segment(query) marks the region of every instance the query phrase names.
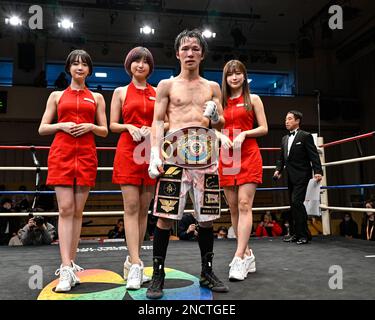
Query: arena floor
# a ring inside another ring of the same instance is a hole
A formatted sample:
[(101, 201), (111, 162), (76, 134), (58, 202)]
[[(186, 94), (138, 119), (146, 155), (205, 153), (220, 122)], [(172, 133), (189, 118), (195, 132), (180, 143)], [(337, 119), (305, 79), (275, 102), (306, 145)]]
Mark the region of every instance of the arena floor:
[[(256, 300), (279, 299), (283, 300), (348, 299), (375, 299), (375, 243), (361, 240), (350, 240), (338, 237), (314, 237), (310, 244), (299, 246), (294, 243), (285, 243), (279, 238), (252, 239), (251, 244), (255, 254), (257, 263), (257, 273), (250, 274), (245, 281), (228, 282), (228, 267), (235, 249), (235, 240), (215, 240), (214, 271), (231, 288), (228, 293), (212, 293), (208, 290), (199, 287), (200, 258), (197, 242), (184, 241), (170, 241), (166, 263), (165, 300)], [(67, 294), (56, 293), (52, 290), (56, 284), (54, 273), (60, 262), (58, 245), (38, 247), (0, 247), (1, 264), (0, 273), (0, 300), (26, 300), (46, 299), (59, 300), (90, 300), (94, 299), (107, 300), (144, 300), (147, 285), (136, 291), (126, 291), (124, 282), (121, 276), (124, 258), (127, 253), (125, 245), (117, 242), (100, 244), (90, 242), (80, 243), (77, 263), (86, 269), (80, 275), (82, 283)], [(146, 273), (151, 274), (152, 242), (146, 242), (142, 250), (142, 255), (146, 268)]]

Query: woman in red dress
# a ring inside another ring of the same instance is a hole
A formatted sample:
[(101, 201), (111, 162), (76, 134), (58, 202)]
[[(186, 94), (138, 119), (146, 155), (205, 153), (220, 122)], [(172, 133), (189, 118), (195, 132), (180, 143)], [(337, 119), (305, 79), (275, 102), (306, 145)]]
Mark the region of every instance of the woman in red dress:
[(147, 83), (147, 79), (152, 72), (154, 64), (152, 54), (146, 47), (135, 47), (127, 54), (124, 65), (126, 72), (133, 78), (128, 86), (116, 88), (113, 95), (111, 105), (110, 128), (112, 132), (120, 133), (120, 138), (117, 145), (113, 168), (113, 183), (120, 184), (122, 192), (124, 205), (125, 237), (130, 256), (127, 256), (124, 265), (124, 278), (127, 282), (126, 289), (139, 289), (142, 283), (151, 279), (143, 274), (143, 263), (140, 258), (140, 250), (146, 231), (148, 210), (153, 196), (156, 181), (148, 176), (148, 160), (150, 156), (150, 129), (152, 124), (156, 92), (154, 88)]
[[(65, 91), (55, 91), (50, 94), (39, 129), (39, 135), (55, 135), (48, 157), (48, 170), (47, 185), (54, 185), (59, 211), (58, 229), (60, 250), (62, 263), (56, 274), (60, 276), (55, 292), (65, 292), (70, 290), (79, 280), (75, 273), (81, 270), (74, 262), (81, 232), (82, 214), (89, 193), (90, 187), (94, 187), (97, 170), (97, 160), (95, 140), (95, 135), (106, 137), (108, 133), (105, 111), (105, 102), (102, 94), (90, 92), (85, 85), (85, 80), (92, 72), (92, 62), (88, 53), (82, 50), (74, 50), (68, 56), (66, 61), (65, 70), (72, 77), (70, 86)], [(53, 122), (57, 114), (57, 124)]]
[[(249, 272), (255, 272), (255, 258), (248, 245), (252, 227), (252, 207), (257, 185), (262, 183), (262, 160), (256, 138), (267, 134), (268, 127), (263, 105), (259, 96), (250, 93), (245, 65), (237, 60), (231, 60), (225, 66), (223, 71), (222, 92), (222, 103), (224, 110), (225, 125), (220, 135), (221, 143), (219, 172), (220, 176), (220, 184), (223, 188), (230, 210), (232, 223), (237, 239), (237, 248), (233, 259), (230, 265), (229, 280), (244, 280)], [(258, 127), (253, 128), (254, 120), (258, 122)]]

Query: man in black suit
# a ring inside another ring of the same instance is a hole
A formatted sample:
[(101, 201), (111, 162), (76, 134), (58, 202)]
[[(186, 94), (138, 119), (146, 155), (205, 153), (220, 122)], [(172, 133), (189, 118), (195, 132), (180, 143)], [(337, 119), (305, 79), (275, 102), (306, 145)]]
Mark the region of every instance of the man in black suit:
[(285, 167), (288, 174), (288, 189), (291, 208), (290, 235), (284, 238), (284, 242), (295, 242), (298, 244), (304, 244), (308, 243), (308, 238), (307, 215), (306, 209), (303, 203), (305, 199), (308, 182), (312, 177), (312, 170), (314, 173), (314, 178), (317, 182), (321, 181), (323, 173), (319, 156), (311, 134), (299, 128), (302, 120), (302, 113), (298, 111), (292, 110), (287, 113), (285, 121), (286, 128), (290, 133), (282, 138), (281, 153), (280, 158), (277, 162), (276, 169), (273, 176), (274, 180), (280, 179), (282, 171)]

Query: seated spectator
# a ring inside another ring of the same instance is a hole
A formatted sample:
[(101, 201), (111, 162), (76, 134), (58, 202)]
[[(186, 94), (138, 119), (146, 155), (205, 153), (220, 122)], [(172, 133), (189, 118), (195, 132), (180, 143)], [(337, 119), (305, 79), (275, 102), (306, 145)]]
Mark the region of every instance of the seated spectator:
[(17, 217), (6, 216), (2, 216), (2, 213), (9, 213), (14, 212), (14, 210), (12, 206), (12, 200), (8, 198), (3, 198), (0, 203), (0, 245), (8, 245), (10, 239), (13, 235), (19, 228), (19, 223)]
[(196, 240), (198, 236), (198, 224), (194, 217), (191, 213), (188, 213), (183, 215), (182, 219), (179, 221), (178, 226), (178, 237), (182, 240)]
[(263, 215), (263, 219), (262, 220), (258, 225), (255, 233), (257, 237), (267, 237), (280, 236), (282, 233), (282, 229), (278, 223), (275, 220), (274, 221), (270, 212), (268, 212)]
[(357, 223), (353, 220), (351, 213), (345, 213), (345, 214), (340, 225), (340, 235), (347, 238), (357, 238), (358, 236), (358, 227)]
[(114, 228), (115, 229), (110, 230), (108, 234), (108, 238), (111, 239), (125, 239), (124, 221), (123, 219), (118, 219), (117, 224)]
[(43, 216), (35, 216), (30, 218), (27, 224), (22, 228), (21, 233), (21, 241), (23, 245), (37, 245), (50, 244), (54, 241), (56, 236), (56, 232), (54, 226), (47, 222), (45, 222)]
[(57, 89), (66, 89), (68, 87), (69, 83), (67, 77), (66, 79), (66, 74), (65, 72), (61, 72), (58, 77), (55, 81), (54, 84)]
[(23, 245), (21, 241), (21, 230), (23, 229), (20, 229), (16, 232), (18, 233), (13, 234), (13, 235), (8, 244), (8, 246), (21, 246)]
[(227, 239), (228, 237), (228, 229), (224, 226), (220, 226), (217, 231), (217, 239)]
[[(23, 194), (22, 195), (18, 195), (14, 196), (14, 203), (15, 211), (20, 212), (28, 212), (30, 207), (30, 200), (28, 196)], [(23, 185), (19, 187), (19, 191), (27, 191), (27, 190), (26, 186)]]
[[(371, 241), (375, 241), (375, 234), (374, 230), (375, 220), (375, 213), (373, 212), (368, 211), (367, 213), (366, 211), (366, 216), (362, 225), (362, 230), (361, 235), (362, 233), (362, 239)], [(365, 207), (369, 209), (373, 209), (375, 208), (375, 204), (373, 200), (367, 200), (365, 203)]]

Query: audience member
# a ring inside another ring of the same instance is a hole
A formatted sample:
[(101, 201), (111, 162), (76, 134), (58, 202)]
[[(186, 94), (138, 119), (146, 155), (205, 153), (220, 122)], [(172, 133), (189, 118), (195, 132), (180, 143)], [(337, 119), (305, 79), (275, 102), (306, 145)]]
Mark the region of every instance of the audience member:
[(3, 216), (2, 217), (2, 213), (9, 213), (14, 212), (14, 210), (12, 206), (12, 200), (8, 198), (3, 198), (0, 203), (0, 245), (8, 245), (9, 241), (13, 234), (14, 233), (19, 229), (19, 225), (17, 217)]
[(340, 225), (340, 235), (345, 237), (348, 238), (357, 238), (358, 236), (358, 227), (357, 223), (353, 220), (351, 213), (345, 213), (345, 214)]
[(47, 222), (45, 222), (43, 216), (35, 216), (30, 218), (27, 224), (22, 228), (21, 233), (21, 241), (23, 245), (39, 245), (50, 244), (54, 241), (56, 236), (56, 232), (54, 226)]
[[(20, 194), (13, 197), (13, 199), (15, 211), (20, 212), (28, 212), (30, 208), (30, 200), (28, 196), (24, 194)], [(26, 186), (22, 185), (23, 186), (20, 186), (18, 190), (21, 191), (27, 191), (27, 190)]]
[(9, 241), (8, 246), (21, 246), (23, 245), (21, 241), (21, 230), (23, 229), (20, 229), (16, 232), (18, 233), (13, 234), (12, 238)]
[(228, 231), (227, 227), (223, 226), (220, 226), (217, 231), (217, 239), (227, 239), (228, 237)]
[[(374, 228), (375, 222), (374, 224), (375, 217), (375, 213), (373, 212), (368, 211), (364, 220), (362, 226), (362, 239), (371, 241), (375, 241), (375, 235)], [(373, 200), (367, 200), (365, 203), (365, 207), (369, 209), (374, 209), (375, 205)]]
[(125, 232), (124, 225), (124, 221), (121, 217), (121, 219), (118, 219), (117, 224), (113, 229), (109, 231), (108, 236), (109, 239), (125, 239)]
[(188, 214), (184, 214), (178, 224), (178, 237), (182, 240), (196, 240), (198, 236), (198, 224), (196, 220), (192, 214), (190, 213), (186, 213)]
[(282, 229), (278, 223), (274, 220), (270, 212), (266, 212), (263, 216), (262, 220), (258, 225), (255, 233), (257, 237), (267, 237), (267, 236), (271, 237), (276, 236), (280, 236), (282, 233)]

